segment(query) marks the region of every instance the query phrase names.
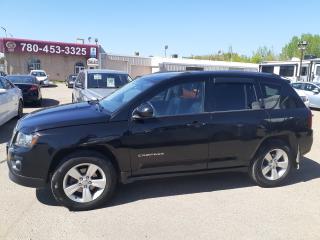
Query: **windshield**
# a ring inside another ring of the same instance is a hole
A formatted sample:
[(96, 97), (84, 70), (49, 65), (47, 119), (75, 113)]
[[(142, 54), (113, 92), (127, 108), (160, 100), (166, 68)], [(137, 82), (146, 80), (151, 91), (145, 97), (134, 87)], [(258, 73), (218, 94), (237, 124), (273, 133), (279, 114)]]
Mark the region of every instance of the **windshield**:
[(46, 76), (45, 72), (32, 72), (31, 75), (36, 76), (37, 76), (40, 77), (38, 76), (42, 77)]
[(27, 83), (34, 84), (36, 82), (34, 77), (28, 76), (7, 76), (6, 78), (12, 82), (13, 83)]
[(123, 87), (116, 91), (112, 94), (101, 100), (100, 104), (107, 110), (111, 112), (115, 111), (130, 101), (141, 93), (143, 92), (154, 85), (156, 81), (151, 77), (142, 77), (127, 84)]
[(128, 83), (129, 81), (129, 76), (126, 74), (105, 73), (104, 73), (89, 73), (88, 76), (88, 80), (87, 84), (88, 88), (119, 88)]

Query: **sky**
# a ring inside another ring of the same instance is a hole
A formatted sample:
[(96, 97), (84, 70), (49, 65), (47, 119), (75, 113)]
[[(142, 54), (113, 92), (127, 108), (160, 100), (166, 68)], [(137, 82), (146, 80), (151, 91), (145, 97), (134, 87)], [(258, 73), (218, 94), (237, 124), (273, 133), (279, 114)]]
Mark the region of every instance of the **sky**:
[[(168, 54), (177, 54), (181, 56), (212, 54), (221, 50), (227, 52), (231, 45), (233, 52), (249, 55), (260, 46), (268, 46), (278, 54), (284, 45), (295, 35), (306, 33), (319, 34), (320, 30), (319, 18), (320, 0), (267, 0), (263, 1), (245, 0), (159, 0), (86, 0), (57, 0), (45, 1), (34, 0), (22, 1), (0, 0), (0, 26), (5, 27), (9, 35), (18, 38), (41, 40), (69, 42), (75, 42), (77, 38), (83, 38), (87, 41), (88, 37), (97, 38), (107, 53), (130, 55), (137, 51), (143, 56), (164, 56), (164, 46), (168, 44)], [(4, 37), (5, 33), (0, 28), (0, 37)]]

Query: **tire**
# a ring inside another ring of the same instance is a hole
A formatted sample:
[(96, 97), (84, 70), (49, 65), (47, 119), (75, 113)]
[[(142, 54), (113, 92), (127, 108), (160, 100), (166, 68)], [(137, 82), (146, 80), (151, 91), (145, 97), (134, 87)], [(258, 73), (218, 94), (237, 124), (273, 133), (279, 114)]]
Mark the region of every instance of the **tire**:
[(23, 104), (22, 100), (19, 100), (19, 102), (17, 114), (16, 118), (19, 119), (23, 117)]
[(39, 107), (43, 106), (42, 105), (42, 98), (38, 100), (34, 103)]
[[(104, 156), (98, 153), (90, 151), (80, 151), (67, 156), (56, 169), (51, 179), (51, 190), (56, 200), (61, 204), (71, 210), (78, 211), (95, 209), (101, 206), (110, 200), (116, 188), (117, 180), (117, 175), (114, 167), (110, 161)], [(96, 170), (91, 172), (95, 174), (88, 173), (89, 166)], [(76, 176), (78, 179), (71, 177), (71, 175)], [(86, 174), (91, 177), (86, 178)], [(74, 170), (80, 170), (75, 173)]]
[[(279, 186), (284, 183), (287, 178), (292, 170), (293, 163), (294, 159), (291, 149), (283, 141), (274, 141), (270, 142), (265, 145), (261, 147), (256, 156), (251, 163), (249, 169), (249, 174), (252, 179), (255, 183), (261, 187), (274, 187)], [(279, 160), (275, 159), (279, 158)]]

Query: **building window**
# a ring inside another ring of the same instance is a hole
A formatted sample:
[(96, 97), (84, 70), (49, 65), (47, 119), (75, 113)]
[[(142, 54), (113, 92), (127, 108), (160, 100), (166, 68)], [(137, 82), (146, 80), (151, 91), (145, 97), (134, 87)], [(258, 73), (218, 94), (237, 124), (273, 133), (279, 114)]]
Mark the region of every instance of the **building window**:
[(294, 71), (295, 69), (293, 65), (283, 65), (285, 66), (280, 66), (280, 71), (279, 75), (281, 76), (288, 77), (293, 77), (294, 75)]
[(41, 61), (38, 59), (31, 59), (28, 63), (28, 71), (30, 72), (32, 70), (40, 70), (41, 68)]
[(74, 73), (77, 74), (82, 70), (84, 69), (84, 64), (81, 62), (77, 62), (74, 67)]

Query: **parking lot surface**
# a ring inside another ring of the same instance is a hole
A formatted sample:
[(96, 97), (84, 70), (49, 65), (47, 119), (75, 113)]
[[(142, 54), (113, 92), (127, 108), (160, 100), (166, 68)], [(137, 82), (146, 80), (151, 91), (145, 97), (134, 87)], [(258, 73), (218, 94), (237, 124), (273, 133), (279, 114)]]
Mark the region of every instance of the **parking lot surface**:
[[(67, 209), (56, 204), (49, 190), (37, 190), (20, 186), (11, 182), (8, 178), (8, 170), (5, 160), (5, 147), (17, 120), (13, 120), (0, 127), (0, 239), (177, 239), (316, 239), (320, 238), (320, 111), (314, 111), (314, 142), (312, 151), (303, 158), (299, 172), (294, 170), (286, 186), (269, 189), (257, 187), (252, 183), (247, 175), (243, 173), (226, 173), (146, 181), (120, 186), (111, 204), (103, 208), (86, 212), (71, 212)], [(65, 85), (59, 83), (57, 86), (43, 89), (44, 106), (48, 107), (60, 104), (71, 102), (71, 89), (67, 89)], [(31, 106), (24, 109), (26, 113), (31, 112), (37, 109)]]

